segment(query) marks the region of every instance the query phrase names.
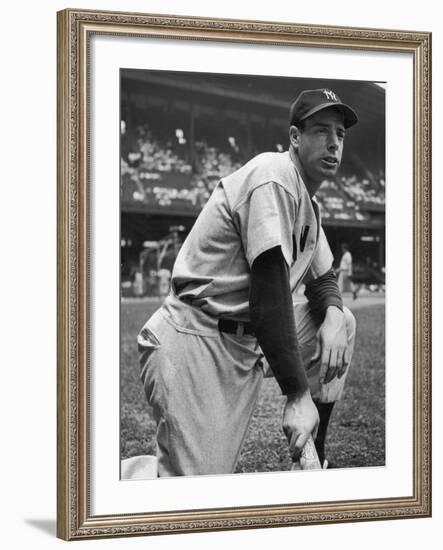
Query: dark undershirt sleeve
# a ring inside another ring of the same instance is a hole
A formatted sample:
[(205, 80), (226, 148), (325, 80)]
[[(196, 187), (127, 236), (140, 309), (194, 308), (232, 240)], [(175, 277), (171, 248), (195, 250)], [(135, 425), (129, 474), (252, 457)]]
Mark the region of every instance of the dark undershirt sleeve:
[(338, 287), (336, 274), (334, 269), (331, 269), (321, 276), (307, 283), (305, 289), (305, 295), (308, 300), (311, 312), (317, 324), (321, 324), (324, 319), (326, 311), (329, 306), (336, 306), (343, 312), (343, 303), (341, 294)]
[(263, 252), (255, 259), (251, 268), (250, 303), (250, 312), (251, 322), (261, 348), (284, 395), (302, 394), (309, 388), (300, 348), (298, 343), (289, 280), (288, 267), (279, 246)]

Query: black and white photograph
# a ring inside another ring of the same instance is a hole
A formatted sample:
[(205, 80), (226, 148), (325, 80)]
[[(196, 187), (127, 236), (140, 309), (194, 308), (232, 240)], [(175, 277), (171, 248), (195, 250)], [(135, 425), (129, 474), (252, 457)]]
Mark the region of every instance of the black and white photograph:
[(288, 472), (317, 469), (327, 470), (385, 466), (385, 193), (386, 83), (369, 81), (131, 69), (120, 69), (120, 188), (120, 469), (122, 480), (264, 472)]
[(426, 518), (431, 516), (431, 214), (431, 32), (363, 27), (343, 24), (303, 23), (130, 12), (65, 9), (57, 13), (57, 227), (57, 536), (64, 540), (260, 529)]

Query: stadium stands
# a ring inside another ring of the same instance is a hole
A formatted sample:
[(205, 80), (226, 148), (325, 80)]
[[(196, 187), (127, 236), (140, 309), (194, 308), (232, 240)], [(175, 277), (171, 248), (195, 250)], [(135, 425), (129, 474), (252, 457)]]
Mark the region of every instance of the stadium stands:
[[(159, 141), (146, 124), (138, 128), (138, 137), (131, 148), (127, 146), (122, 149), (128, 151), (125, 158), (121, 159), (122, 193), (122, 201), (124, 205), (143, 204), (162, 210), (178, 209), (198, 212), (205, 204), (215, 186), (220, 179), (236, 170), (247, 158), (242, 157), (233, 137), (227, 138), (226, 142), (232, 149), (232, 154), (202, 140), (195, 142), (192, 163), (188, 160), (189, 154), (182, 131), (178, 131), (166, 142)], [(364, 222), (368, 220), (368, 215), (365, 210), (371, 208), (385, 209), (384, 177), (377, 178), (370, 173), (368, 178), (359, 178), (355, 175), (339, 177), (337, 181), (325, 181), (317, 195), (324, 220), (333, 220), (339, 222)]]
[[(217, 182), (224, 176), (236, 170), (242, 164), (233, 160), (230, 154), (222, 151), (203, 140), (196, 142), (194, 146), (195, 154), (194, 169), (186, 158), (187, 152), (185, 148), (172, 145), (173, 141), (167, 143), (163, 143), (153, 136), (147, 125), (137, 128), (139, 136), (132, 148), (126, 144), (122, 149), (127, 151), (126, 158), (121, 158), (121, 170), (122, 202), (126, 205), (133, 203), (142, 203), (163, 209), (173, 206), (185, 209), (191, 208), (197, 211), (201, 209), (208, 199)], [(182, 145), (179, 140), (184, 140), (182, 132), (176, 132), (177, 144)]]
[[(150, 258), (142, 262), (148, 241), (163, 245), (173, 226), (179, 225), (185, 227), (178, 240), (184, 239), (219, 180), (262, 151), (285, 151), (288, 145), (287, 111), (296, 91), (307, 85), (304, 79), (273, 77), (122, 69), (121, 106), (121, 238), (122, 284), (122, 292), (139, 295), (139, 282), (146, 286), (146, 293), (161, 293), (157, 277), (160, 267), (172, 268), (163, 257), (159, 265)], [(331, 85), (356, 108), (362, 124), (357, 125), (348, 136), (339, 177), (331, 181), (325, 181), (317, 194), (324, 227), (334, 256), (338, 261), (341, 242), (350, 243), (356, 267), (368, 256), (380, 266), (384, 266), (385, 178), (379, 169), (384, 167), (385, 155), (385, 93), (383, 88), (371, 83), (334, 81)], [(312, 88), (327, 86), (327, 81), (309, 81)]]
[(323, 221), (332, 220), (339, 222), (363, 222), (368, 220), (368, 215), (363, 211), (361, 211), (359, 205), (353, 199), (348, 196), (340, 184), (334, 181), (330, 181), (326, 180), (322, 185), (316, 195), (317, 202), (320, 204), (321, 213)]
[(348, 177), (343, 177), (339, 178), (339, 184), (346, 194), (358, 204), (362, 204), (366, 206), (370, 205), (370, 204), (384, 207), (385, 203), (385, 181), (383, 176), (381, 175), (377, 178), (370, 174), (370, 178), (358, 179), (355, 175)]

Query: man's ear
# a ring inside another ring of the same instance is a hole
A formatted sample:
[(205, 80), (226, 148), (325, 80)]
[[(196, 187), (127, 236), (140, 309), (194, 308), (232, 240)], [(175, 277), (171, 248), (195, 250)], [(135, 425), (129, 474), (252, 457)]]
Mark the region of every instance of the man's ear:
[(291, 125), (289, 129), (289, 137), (290, 143), (294, 149), (298, 149), (299, 143), (299, 138), (301, 133), (298, 128), (294, 125)]

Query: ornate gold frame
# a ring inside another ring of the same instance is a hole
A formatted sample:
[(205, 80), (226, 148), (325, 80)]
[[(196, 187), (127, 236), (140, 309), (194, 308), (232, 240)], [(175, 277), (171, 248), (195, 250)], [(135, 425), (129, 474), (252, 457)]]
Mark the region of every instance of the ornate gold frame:
[[(58, 536), (66, 540), (101, 537), (176, 533), (404, 518), (431, 516), (431, 232), (431, 33), (418, 32), (304, 25), (272, 22), (228, 20), (68, 9), (58, 13), (58, 316)], [(184, 512), (139, 513), (132, 515), (91, 516), (88, 503), (88, 422), (87, 407), (89, 302), (88, 297), (88, 196), (87, 55), (88, 41), (93, 33), (206, 40), (235, 41), (262, 44), (284, 44), (411, 53), (414, 60), (414, 220), (413, 262), (414, 290), (413, 300), (414, 322), (414, 404), (413, 497), (313, 504), (260, 506), (235, 508), (192, 510)]]

